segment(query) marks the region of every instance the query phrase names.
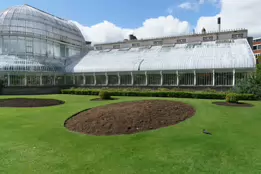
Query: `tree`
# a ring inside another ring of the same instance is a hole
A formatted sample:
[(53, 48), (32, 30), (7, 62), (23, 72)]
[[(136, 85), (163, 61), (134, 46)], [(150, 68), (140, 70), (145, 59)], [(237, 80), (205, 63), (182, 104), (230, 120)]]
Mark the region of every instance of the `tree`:
[(4, 82), (1, 78), (0, 81), (0, 94), (2, 94), (2, 90), (4, 89), (2, 89), (4, 86)]
[(257, 61), (260, 65), (261, 63), (261, 56), (257, 56)]
[(257, 64), (256, 72), (250, 75), (250, 77), (246, 79), (238, 81), (237, 85), (235, 86), (233, 90), (235, 93), (248, 94), (253, 94), (257, 95), (257, 97), (261, 98), (261, 64)]

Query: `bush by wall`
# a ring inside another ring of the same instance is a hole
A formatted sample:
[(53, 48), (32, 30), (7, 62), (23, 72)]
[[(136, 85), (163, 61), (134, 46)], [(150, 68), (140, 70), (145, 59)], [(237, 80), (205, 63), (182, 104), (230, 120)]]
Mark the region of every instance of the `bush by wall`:
[(106, 100), (111, 99), (111, 94), (107, 91), (100, 91), (99, 94), (100, 99)]
[(226, 95), (226, 102), (231, 103), (238, 103), (239, 99), (238, 94), (232, 93), (230, 93)]
[(238, 81), (236, 86), (234, 87), (232, 91), (235, 93), (243, 94), (244, 93), (253, 94), (259, 98), (260, 100), (261, 98), (261, 64), (258, 64), (257, 67), (256, 72), (252, 74), (251, 75), (249, 78), (241, 80)]
[[(99, 95), (100, 91), (104, 91), (108, 92), (111, 96), (130, 96), (151, 97), (166, 97), (183, 98), (187, 98), (206, 99), (226, 99), (226, 93), (220, 93), (214, 92), (216, 93), (204, 92), (200, 92), (172, 91), (131, 91), (124, 89), (119, 90), (111, 89), (79, 89), (75, 88), (77, 89), (65, 89), (60, 92), (63, 94), (84, 95)], [(257, 99), (255, 95), (253, 94), (237, 94), (238, 99), (241, 100), (255, 100)]]

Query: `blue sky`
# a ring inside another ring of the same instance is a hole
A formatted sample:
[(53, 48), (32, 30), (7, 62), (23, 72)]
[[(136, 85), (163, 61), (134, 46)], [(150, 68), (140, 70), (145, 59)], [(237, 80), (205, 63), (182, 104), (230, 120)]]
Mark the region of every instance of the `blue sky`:
[[(185, 3), (188, 1), (180, 0), (113, 0), (2, 0), (0, 4), (0, 10), (16, 5), (28, 4), (53, 14), (60, 17), (73, 20), (78, 22), (83, 25), (87, 26), (91, 26), (106, 20), (118, 26), (125, 28), (135, 28), (141, 26), (143, 22), (147, 19), (152, 18), (156, 18), (160, 16), (166, 16), (170, 14), (182, 21), (187, 21), (193, 26), (197, 25), (197, 20), (202, 16), (212, 16), (218, 14), (221, 8), (217, 8), (210, 3), (206, 3), (200, 6), (200, 8), (198, 11), (194, 10), (185, 10), (178, 7), (181, 3)], [(196, 3), (200, 0), (190, 0), (189, 3)]]

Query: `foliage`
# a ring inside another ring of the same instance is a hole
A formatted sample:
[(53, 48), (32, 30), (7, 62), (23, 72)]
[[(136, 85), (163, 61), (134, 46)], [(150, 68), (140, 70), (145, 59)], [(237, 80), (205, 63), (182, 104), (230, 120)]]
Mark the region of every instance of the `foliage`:
[(167, 88), (158, 88), (158, 91), (171, 91)]
[(217, 91), (215, 89), (207, 88), (205, 91), (205, 92), (216, 93)]
[(1, 78), (0, 81), (0, 94), (2, 94), (2, 89), (4, 86), (4, 82)]
[(257, 67), (256, 72), (249, 77), (249, 78), (241, 80), (238, 81), (237, 84), (233, 90), (233, 92), (240, 94), (253, 94), (257, 96), (259, 98), (261, 98), (261, 64), (258, 64)]
[(234, 93), (230, 93), (226, 95), (226, 102), (231, 103), (238, 103), (239, 99), (238, 94)]
[[(121, 89), (117, 90), (113, 89), (109, 89), (105, 90), (101, 90), (104, 92), (105, 91), (109, 92), (111, 96), (131, 96), (150, 97), (167, 97), (184, 98), (188, 98), (207, 99), (225, 99), (226, 97), (226, 93), (220, 93), (214, 92), (216, 93), (204, 92), (195, 92), (175, 91), (133, 91), (131, 90), (129, 91), (125, 89)], [(99, 95), (100, 90), (96, 89), (65, 89), (61, 91), (62, 94), (66, 94), (85, 95)], [(242, 100), (255, 100), (256, 96), (252, 94), (241, 94), (237, 96)]]
[(257, 58), (257, 62), (260, 63), (261, 63), (261, 56), (258, 56)]
[(111, 99), (111, 94), (107, 91), (100, 91), (99, 94), (100, 99), (107, 100)]

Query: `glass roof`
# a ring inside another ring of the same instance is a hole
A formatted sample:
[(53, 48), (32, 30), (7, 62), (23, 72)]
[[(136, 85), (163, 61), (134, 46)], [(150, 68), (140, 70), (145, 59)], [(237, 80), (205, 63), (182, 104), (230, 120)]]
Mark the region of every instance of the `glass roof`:
[(216, 41), (204, 42), (200, 45), (196, 45), (193, 47), (187, 47), (187, 44), (176, 44), (175, 47), (171, 47), (167, 49), (162, 49), (162, 46), (154, 46), (149, 49), (141, 50), (138, 48), (132, 48), (127, 51), (120, 51), (117, 49), (112, 53), (111, 51), (107, 52), (99, 51), (91, 51), (82, 58), (82, 59), (71, 66), (66, 67), (67, 72), (85, 73), (92, 72), (103, 72), (142, 71), (181, 70), (199, 70), (222, 69), (254, 69), (256, 66), (255, 58), (249, 45), (247, 39), (237, 39), (233, 42), (216, 43)]
[(28, 33), (37, 34), (65, 42), (71, 43), (75, 45), (82, 45), (85, 41), (83, 36), (81, 32), (76, 25), (71, 22), (42, 11), (36, 8), (27, 5), (18, 6), (12, 7), (0, 12), (0, 31), (3, 33)]

